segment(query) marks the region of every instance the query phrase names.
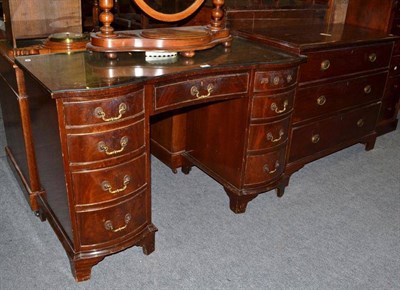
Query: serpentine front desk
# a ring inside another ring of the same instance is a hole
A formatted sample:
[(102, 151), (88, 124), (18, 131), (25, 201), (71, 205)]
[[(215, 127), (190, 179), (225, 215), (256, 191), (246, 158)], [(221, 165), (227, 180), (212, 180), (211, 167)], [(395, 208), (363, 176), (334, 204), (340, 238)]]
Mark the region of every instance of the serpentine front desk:
[[(154, 249), (155, 228), (151, 219), (150, 146), (153, 153), (175, 170), (180, 166), (186, 174), (194, 164), (222, 184), (230, 199), (230, 208), (237, 213), (244, 212), (248, 202), (261, 193), (276, 188), (281, 196), (287, 181), (284, 177), (289, 132), (299, 65), (305, 58), (239, 38), (234, 38), (232, 47), (228, 49), (221, 46), (199, 52), (192, 58), (178, 57), (175, 62), (146, 62), (143, 53), (120, 53), (117, 60), (109, 60), (101, 53), (80, 52), (68, 54), (47, 54), (10, 58), (3, 52), (1, 62), (2, 105), (8, 145), (5, 152), (27, 192), (27, 198), (32, 208), (42, 220), (47, 219), (60, 239), (70, 259), (73, 274), (78, 281), (89, 279), (92, 267), (105, 257), (134, 245), (142, 246), (145, 254), (150, 254)], [(178, 139), (182, 150), (173, 156), (164, 144)]]

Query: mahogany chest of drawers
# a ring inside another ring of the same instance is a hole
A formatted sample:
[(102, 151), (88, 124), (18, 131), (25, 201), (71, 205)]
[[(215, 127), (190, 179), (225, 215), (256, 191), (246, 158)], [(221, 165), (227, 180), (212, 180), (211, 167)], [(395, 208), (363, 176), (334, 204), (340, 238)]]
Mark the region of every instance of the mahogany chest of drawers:
[(393, 130), (393, 122), (385, 123), (384, 120), (395, 120), (393, 109), (388, 108), (394, 104), (394, 92), (398, 86), (392, 80), (397, 74), (396, 56), (392, 57), (396, 37), (385, 33), (349, 25), (336, 24), (327, 26), (319, 24), (315, 25), (287, 27), (265, 30), (261, 27), (243, 30), (239, 30), (237, 34), (296, 53), (307, 56), (307, 62), (300, 65), (299, 72), (298, 88), (294, 99), (294, 109), (289, 131), (289, 150), (284, 174), (288, 178), (294, 172), (309, 162), (356, 143), (365, 143), (367, 150), (372, 149), (378, 133)]

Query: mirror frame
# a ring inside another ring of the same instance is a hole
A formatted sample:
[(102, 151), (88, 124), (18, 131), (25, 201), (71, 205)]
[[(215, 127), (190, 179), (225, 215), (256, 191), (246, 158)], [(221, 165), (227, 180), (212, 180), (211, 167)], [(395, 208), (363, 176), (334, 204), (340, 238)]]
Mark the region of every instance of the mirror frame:
[(146, 0), (131, 0), (144, 12), (148, 15), (158, 20), (168, 22), (174, 22), (179, 21), (191, 15), (201, 6), (204, 1), (205, 0), (194, 0), (194, 1), (189, 7), (182, 11), (176, 13), (170, 14), (163, 13), (156, 10), (148, 5), (145, 1)]

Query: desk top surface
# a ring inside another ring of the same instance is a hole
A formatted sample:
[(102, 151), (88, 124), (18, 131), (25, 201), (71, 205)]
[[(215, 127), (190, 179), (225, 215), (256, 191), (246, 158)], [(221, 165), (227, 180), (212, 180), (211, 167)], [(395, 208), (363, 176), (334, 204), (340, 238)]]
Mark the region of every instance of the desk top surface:
[(68, 54), (53, 54), (25, 56), (16, 58), (16, 63), (37, 80), (51, 93), (55, 94), (70, 91), (94, 89), (138, 83), (143, 83), (144, 81), (182, 74), (186, 77), (195, 74), (215, 70), (217, 75), (218, 70), (233, 69), (238, 69), (251, 66), (256, 67), (275, 67), (302, 62), (301, 58), (293, 54), (286, 53), (280, 50), (240, 38), (235, 37), (231, 48), (227, 50), (222, 45), (206, 50), (197, 52), (193, 58), (186, 58), (178, 56), (175, 62), (166, 61), (149, 63), (145, 61), (145, 53), (119, 53), (117, 60), (108, 60), (103, 53), (80, 52)]

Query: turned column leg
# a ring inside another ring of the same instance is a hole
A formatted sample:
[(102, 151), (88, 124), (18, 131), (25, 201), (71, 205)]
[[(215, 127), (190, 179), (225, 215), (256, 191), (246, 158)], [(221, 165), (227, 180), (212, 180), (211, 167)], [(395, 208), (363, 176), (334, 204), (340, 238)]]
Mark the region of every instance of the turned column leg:
[(283, 176), (281, 180), (276, 189), (276, 193), (279, 198), (283, 196), (284, 194), (285, 188), (288, 186), (290, 177), (285, 175), (286, 176)]
[(239, 195), (238, 195), (232, 191), (226, 188), (224, 188), (224, 189), (229, 197), (230, 201), (230, 208), (235, 214), (244, 213), (246, 210), (247, 204), (259, 194)]
[(80, 282), (81, 281), (89, 280), (91, 275), (91, 270), (93, 266), (97, 264), (102, 260), (105, 258), (103, 257), (98, 257), (94, 258), (77, 260), (70, 259), (70, 264), (72, 273), (76, 281)]

